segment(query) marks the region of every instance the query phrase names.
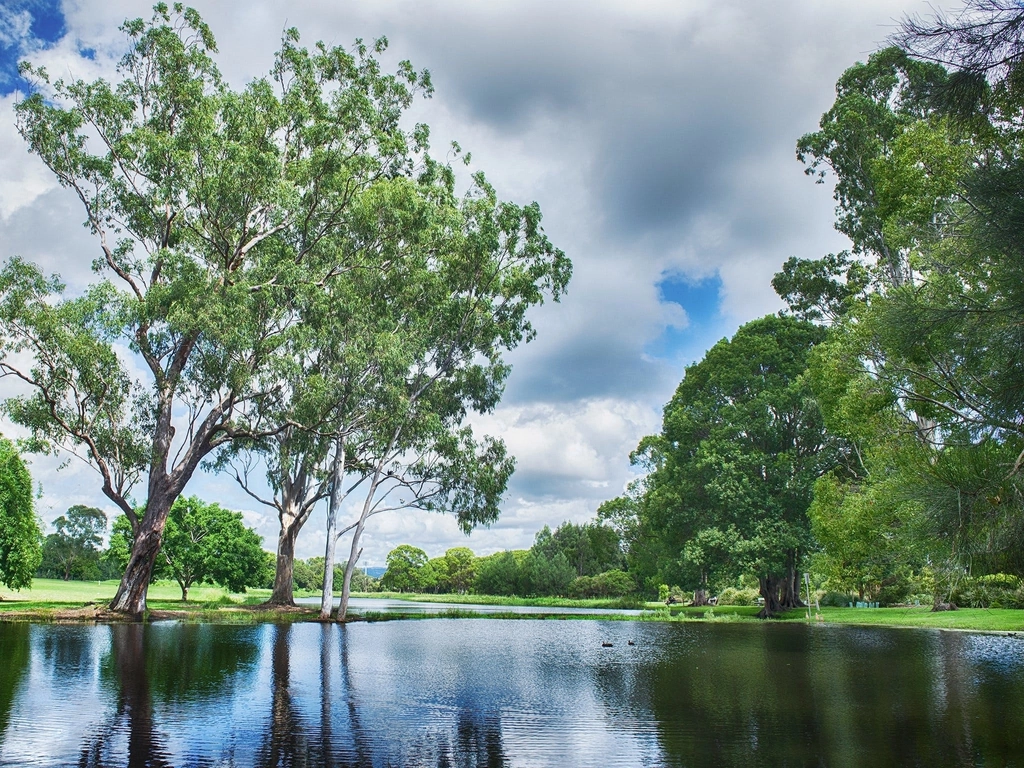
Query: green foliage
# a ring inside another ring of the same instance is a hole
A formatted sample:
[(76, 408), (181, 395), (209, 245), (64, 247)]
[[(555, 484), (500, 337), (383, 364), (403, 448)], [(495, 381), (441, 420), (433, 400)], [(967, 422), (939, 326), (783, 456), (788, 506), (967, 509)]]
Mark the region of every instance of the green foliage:
[(819, 479), (814, 488), (814, 500), (809, 510), (813, 535), (823, 550), (814, 557), (814, 573), (825, 577), (828, 587), (838, 591), (856, 593), (860, 601), (898, 602), (906, 593), (911, 573), (924, 565), (925, 547), (918, 530), (922, 505), (903, 496), (903, 478), (897, 474), (867, 483), (842, 483), (832, 474)]
[[(958, 590), (963, 571), (1024, 574), (1024, 487), (1020, 475), (1024, 450), (1024, 411), (1019, 396), (1024, 380), (1018, 360), (1024, 308), (1020, 184), (1024, 177), (1020, 121), (1024, 106), (1015, 66), (999, 65), (986, 74), (968, 67), (951, 75), (938, 64), (919, 61), (896, 49), (887, 49), (848, 69), (837, 85), (837, 98), (816, 131), (798, 142), (798, 156), (821, 181), (827, 168), (836, 176), (837, 228), (849, 236), (871, 280), (866, 291), (851, 294), (841, 272), (856, 264), (830, 256), (818, 262), (791, 261), (773, 283), (795, 313), (805, 316), (824, 305), (843, 309), (817, 315), (836, 322), (831, 338), (813, 354), (809, 375), (829, 429), (852, 442), (857, 460), (817, 483), (811, 514), (814, 534), (822, 547), (814, 562), (832, 588), (895, 603), (923, 583), (942, 602)], [(915, 22), (905, 24), (905, 42), (918, 50), (944, 50), (941, 59), (956, 67), (999, 48), (1004, 62), (1019, 61), (1021, 39), (1005, 33), (995, 7), (977, 5), (969, 23), (938, 21), (929, 38)]]
[(41, 534), (33, 509), (31, 477), (14, 444), (5, 438), (0, 437), (0, 582), (9, 588), (19, 590), (31, 585), (32, 577), (41, 562)]
[[(241, 513), (226, 510), (215, 503), (206, 503), (194, 496), (177, 499), (168, 517), (154, 578), (166, 576), (178, 581), (183, 600), (187, 600), (189, 589), (195, 584), (216, 583), (231, 591), (244, 593), (247, 587), (261, 587), (268, 579), (269, 563), (262, 545), (262, 538), (252, 529), (244, 526)], [(126, 516), (120, 516), (113, 526), (108, 557), (127, 565), (130, 554), (131, 528)]]
[(619, 533), (612, 527), (593, 520), (579, 525), (565, 521), (551, 534), (546, 527), (542, 533), (544, 538), (537, 543), (549, 557), (560, 551), (576, 571), (577, 576), (595, 576), (603, 572), (620, 568), (624, 563)]
[[(797, 158), (806, 165), (806, 173), (822, 184), (829, 169), (835, 175), (836, 229), (851, 238), (854, 254), (876, 258), (876, 278), (890, 285), (902, 285), (908, 281), (911, 269), (907, 252), (939, 201), (938, 192), (946, 196), (952, 192), (948, 178), (929, 175), (930, 167), (918, 168), (906, 153), (904, 136), (911, 127), (925, 125), (934, 115), (930, 93), (947, 78), (942, 66), (914, 60), (898, 48), (888, 48), (847, 69), (837, 83), (835, 104), (822, 116), (818, 131), (801, 137), (797, 145)], [(931, 192), (932, 207), (915, 204), (929, 198), (905, 193), (904, 185), (913, 181), (921, 192)]]
[[(497, 402), (509, 369), (500, 354), (533, 337), (526, 310), (565, 291), (572, 263), (545, 237), (539, 205), (502, 202), (482, 173), (473, 173), (468, 193), (457, 195), (455, 171), (429, 154), (428, 129), (403, 118), (416, 95), (432, 93), (429, 76), (403, 61), (394, 75), (385, 73), (379, 60), (387, 44), (300, 47), (298, 31), (287, 30), (270, 74), (233, 91), (218, 72), (213, 34), (195, 11), (177, 5), (123, 25), (127, 50), (114, 81), (51, 80), (43, 69), (24, 64), (21, 73), (39, 89), (17, 106), (19, 132), (61, 183), (77, 192), (98, 245), (97, 282), (80, 298), (66, 298), (59, 280), (16, 258), (0, 271), (0, 366), (31, 384), (30, 394), (7, 401), (7, 413), (31, 431), (35, 449), (65, 449), (85, 456), (101, 474), (104, 492), (132, 521), (135, 551), (113, 607), (138, 613), (146, 606), (143, 585), (172, 504), (205, 457), (238, 441), (267, 455), (262, 439), (290, 423), (299, 436), (283, 460), (309, 452), (303, 471), (310, 477), (331, 450), (338, 452), (338, 480), (348, 472), (368, 479), (367, 515), (395, 505), (449, 510), (464, 530), (493, 521), (514, 463), (499, 440), (477, 438), (462, 423), (469, 410), (487, 411)], [(300, 518), (329, 482), (321, 473), (296, 500)], [(115, 348), (120, 343), (141, 359), (146, 376), (129, 375)], [(128, 501), (138, 484), (148, 487), (147, 507), (139, 514)], [(270, 483), (279, 491), (294, 478), (277, 476)]]
[(467, 547), (455, 547), (447, 550), (444, 556), (446, 592), (464, 593), (469, 590), (475, 581), (476, 571), (476, 559), (472, 551)]
[(995, 608), (1024, 609), (1024, 582), (1018, 577), (1011, 574), (996, 573), (962, 579), (952, 592), (951, 599), (958, 607), (981, 608)]
[(295, 559), (293, 566), (293, 579), (294, 587), (301, 590), (314, 591), (318, 589), (322, 586), (323, 576), (323, 565), (321, 560), (319, 572), (311, 565), (311, 560), (305, 560)]
[(550, 557), (535, 545), (521, 564), (522, 582), (524, 594), (534, 596), (567, 596), (569, 586), (575, 577), (576, 572), (563, 553), (557, 552)]
[(486, 557), (478, 559), (475, 583), (475, 591), (480, 594), (508, 596), (525, 594), (519, 562), (526, 557), (526, 551), (513, 552), (509, 551), (495, 553)]
[(420, 549), (403, 543), (388, 553), (386, 561), (387, 569), (380, 580), (382, 588), (386, 590), (402, 592), (413, 591), (420, 589), (422, 581), (422, 572), (428, 561), (426, 553)]
[(818, 604), (823, 607), (838, 607), (843, 608), (847, 607), (856, 600), (856, 597), (848, 593), (836, 591), (827, 591), (818, 599)]
[(707, 590), (709, 584), (731, 581), (742, 573), (780, 580), (795, 569), (799, 554), (811, 546), (807, 512), (815, 480), (843, 460), (845, 447), (825, 429), (821, 413), (804, 376), (810, 350), (825, 338), (825, 329), (791, 318), (770, 316), (744, 325), (733, 338), (717, 343), (699, 363), (690, 366), (665, 412), (662, 434), (645, 438), (633, 456), (634, 462), (651, 471), (634, 494), (601, 509), (607, 520), (633, 515), (617, 525), (633, 537), (628, 546), (631, 569), (644, 579), (653, 576), (660, 582)]
[(633, 577), (621, 570), (615, 569), (592, 576), (582, 576), (575, 579), (568, 585), (568, 596), (576, 598), (622, 597), (635, 594), (637, 590)]
[(758, 590), (753, 588), (745, 588), (727, 587), (717, 594), (717, 605), (722, 606), (752, 606), (756, 604), (756, 600), (759, 594)]
[(862, 264), (852, 259), (846, 251), (838, 254), (830, 254), (816, 261), (792, 257), (785, 262), (782, 271), (773, 276), (772, 285), (776, 292), (788, 305), (795, 317), (811, 321), (827, 321), (834, 322), (849, 312), (863, 293), (868, 284), (868, 273)]
[(68, 509), (67, 514), (59, 517), (54, 522), (55, 533), (48, 535), (43, 543), (42, 558), (38, 573), (41, 577), (83, 580), (99, 580), (105, 576), (100, 557), (100, 547), (107, 524), (106, 515), (99, 509), (82, 505), (75, 505)]

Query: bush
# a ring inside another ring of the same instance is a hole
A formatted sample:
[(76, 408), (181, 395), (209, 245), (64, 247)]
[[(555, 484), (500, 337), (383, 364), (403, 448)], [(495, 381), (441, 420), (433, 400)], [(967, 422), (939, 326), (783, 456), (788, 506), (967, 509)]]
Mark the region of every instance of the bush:
[(894, 605), (902, 602), (910, 595), (912, 586), (910, 580), (903, 575), (894, 575), (882, 583), (875, 596), (875, 600), (882, 606)]
[(854, 597), (848, 594), (834, 591), (828, 591), (823, 594), (819, 600), (820, 605), (826, 607), (847, 607), (854, 601)]
[(589, 598), (594, 596), (594, 581), (593, 577), (584, 576), (575, 578), (568, 587), (568, 594), (570, 598), (577, 599)]
[(751, 588), (740, 588), (728, 587), (719, 592), (717, 603), (719, 605), (746, 606), (751, 606), (756, 604), (756, 600), (760, 593), (758, 590)]
[(964, 578), (952, 592), (951, 601), (960, 607), (985, 608), (1024, 608), (1024, 585), (1016, 575), (998, 573), (981, 576)]
[(568, 594), (575, 598), (616, 597), (622, 597), (637, 592), (635, 583), (630, 575), (616, 568), (593, 577), (584, 576), (573, 579), (568, 588)]

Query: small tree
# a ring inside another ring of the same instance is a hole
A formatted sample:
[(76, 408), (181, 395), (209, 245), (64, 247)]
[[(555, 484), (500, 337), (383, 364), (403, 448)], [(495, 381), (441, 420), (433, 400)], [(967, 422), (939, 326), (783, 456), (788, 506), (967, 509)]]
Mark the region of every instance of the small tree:
[(32, 578), (41, 561), (41, 535), (33, 510), (31, 477), (14, 444), (0, 436), (0, 581), (9, 588), (17, 590), (30, 586)]
[(55, 533), (48, 535), (43, 544), (41, 574), (66, 580), (100, 578), (99, 548), (107, 525), (106, 515), (99, 509), (82, 505), (75, 505), (53, 522)]
[(444, 557), (448, 589), (454, 592), (463, 593), (469, 590), (475, 581), (476, 569), (476, 559), (472, 551), (467, 547), (455, 547), (447, 550)]
[[(515, 553), (511, 551), (504, 551), (485, 557), (479, 558), (476, 566), (475, 591), (480, 594), (511, 596), (517, 594), (523, 594), (522, 584), (523, 578)], [(527, 552), (523, 551), (524, 557)]]
[[(189, 589), (195, 584), (216, 583), (234, 592), (244, 592), (247, 587), (261, 586), (267, 579), (267, 559), (262, 546), (262, 539), (253, 529), (244, 527), (240, 513), (227, 510), (214, 503), (206, 503), (194, 496), (176, 500), (167, 521), (156, 576), (166, 575), (178, 582), (182, 592), (182, 600), (187, 602)], [(130, 551), (129, 542), (124, 540), (131, 527), (121, 523), (115, 525), (110, 547), (123, 559)]]
[(410, 545), (403, 544), (398, 546), (389, 553), (386, 560), (387, 568), (381, 579), (381, 585), (385, 590), (404, 592), (419, 589), (421, 585), (420, 571), (427, 565), (428, 557), (424, 551)]

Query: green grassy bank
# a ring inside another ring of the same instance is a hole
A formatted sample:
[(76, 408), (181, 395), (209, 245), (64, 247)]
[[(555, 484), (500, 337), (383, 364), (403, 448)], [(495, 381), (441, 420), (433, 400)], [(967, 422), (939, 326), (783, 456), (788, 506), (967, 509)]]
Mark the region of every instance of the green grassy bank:
[(556, 597), (524, 597), (470, 594), (447, 594), (380, 592), (358, 595), (365, 597), (402, 600), (417, 602), (446, 603), (465, 605), (483, 605), (541, 607), (560, 607), (614, 609), (641, 609), (649, 606), (637, 598), (607, 598), (575, 599)]
[[(645, 607), (649, 611), (639, 617), (625, 614), (592, 616), (548, 614), (547, 619), (603, 619), (657, 621), (757, 622), (757, 607), (747, 606), (685, 607), (612, 599), (523, 598), (479, 595), (450, 595), (395, 593), (373, 593), (355, 596), (475, 605), (524, 606), (535, 607), (541, 615), (544, 608), (563, 607), (616, 609)], [(245, 594), (231, 594), (217, 586), (192, 587), (189, 602), (181, 602), (178, 585), (173, 582), (156, 582), (150, 587), (148, 605), (155, 617), (181, 618), (185, 620), (236, 623), (289, 620), (314, 620), (318, 612), (316, 607), (285, 611), (262, 610), (258, 606), (270, 597), (270, 590), (251, 590)], [(31, 589), (16, 592), (0, 588), (0, 620), (50, 621), (61, 620), (76, 621), (105, 620), (99, 609), (112, 598), (117, 588), (117, 581), (87, 582), (35, 579)], [(933, 613), (926, 607), (903, 608), (822, 608), (820, 612), (812, 612), (811, 623), (1009, 632), (1024, 632), (1024, 611), (1007, 609), (962, 609), (950, 612)], [(515, 619), (531, 618), (536, 615), (515, 613), (477, 614), (469, 610), (453, 609), (441, 614), (369, 612), (363, 618), (375, 620), (443, 618), (492, 618)], [(808, 622), (806, 610), (791, 610), (777, 620), (787, 622)], [(300, 593), (296, 596), (311, 596), (317, 593)]]

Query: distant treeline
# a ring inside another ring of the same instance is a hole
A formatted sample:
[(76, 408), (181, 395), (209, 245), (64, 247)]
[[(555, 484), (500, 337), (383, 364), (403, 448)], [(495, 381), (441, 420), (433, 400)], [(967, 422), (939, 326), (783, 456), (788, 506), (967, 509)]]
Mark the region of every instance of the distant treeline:
[(450, 548), (443, 556), (430, 559), (422, 549), (404, 544), (391, 551), (387, 558), (387, 569), (380, 581), (381, 589), (404, 592), (457, 593), (469, 592), (503, 596), (619, 597), (638, 593), (638, 585), (630, 574), (625, 571), (625, 559), (619, 534), (611, 527), (595, 522), (579, 524), (564, 522), (553, 533), (547, 525), (537, 533), (531, 549), (506, 551), (479, 558), (467, 547)]

